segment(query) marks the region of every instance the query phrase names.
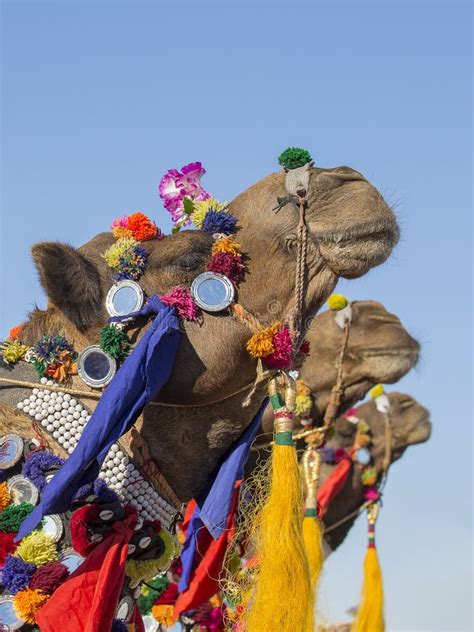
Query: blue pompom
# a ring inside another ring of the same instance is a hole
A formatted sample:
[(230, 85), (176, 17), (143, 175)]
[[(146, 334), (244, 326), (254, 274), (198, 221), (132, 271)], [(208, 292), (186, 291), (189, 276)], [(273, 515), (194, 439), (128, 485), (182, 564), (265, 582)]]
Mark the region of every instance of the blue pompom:
[(235, 231), (237, 220), (234, 216), (226, 212), (217, 212), (213, 210), (209, 210), (206, 214), (201, 227), (203, 231), (213, 234), (218, 233), (228, 235), (233, 234)]
[(112, 623), (111, 632), (127, 632), (128, 628), (128, 626), (122, 621), (118, 619), (114, 619)]
[(26, 562), (19, 557), (8, 555), (5, 562), (2, 572), (2, 582), (9, 592), (13, 595), (20, 591), (21, 591), (28, 587), (31, 578), (36, 570), (36, 566), (34, 564)]
[(59, 467), (64, 463), (64, 460), (50, 452), (46, 451), (37, 451), (29, 454), (22, 469), (22, 474), (27, 478), (42, 492), (46, 484), (45, 473), (49, 470)]

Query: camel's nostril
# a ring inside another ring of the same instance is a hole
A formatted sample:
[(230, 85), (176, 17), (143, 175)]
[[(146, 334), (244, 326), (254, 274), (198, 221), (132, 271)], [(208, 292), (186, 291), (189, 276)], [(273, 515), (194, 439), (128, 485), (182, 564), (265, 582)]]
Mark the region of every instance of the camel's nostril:
[(306, 195), (306, 189), (302, 187), (301, 187), (296, 190), (297, 195), (301, 198), (304, 198)]

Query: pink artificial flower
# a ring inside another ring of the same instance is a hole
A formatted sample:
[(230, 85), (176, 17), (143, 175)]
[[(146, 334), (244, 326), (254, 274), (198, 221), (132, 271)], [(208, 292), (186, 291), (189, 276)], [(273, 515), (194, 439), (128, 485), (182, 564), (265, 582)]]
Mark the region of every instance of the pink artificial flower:
[(200, 182), (201, 178), (205, 173), (205, 170), (200, 162), (194, 162), (183, 166), (181, 172), (175, 169), (170, 169), (162, 178), (159, 185), (159, 192), (166, 209), (171, 215), (174, 223), (182, 222), (184, 226), (191, 223), (191, 218), (184, 213), (184, 198), (188, 198), (192, 200), (200, 201), (210, 198), (209, 194), (203, 189)]
[(376, 487), (367, 487), (364, 492), (364, 499), (367, 501), (376, 501), (380, 498), (380, 494)]
[(127, 226), (128, 221), (128, 217), (125, 213), (123, 216), (119, 218), (115, 218), (112, 223), (112, 228), (126, 228)]

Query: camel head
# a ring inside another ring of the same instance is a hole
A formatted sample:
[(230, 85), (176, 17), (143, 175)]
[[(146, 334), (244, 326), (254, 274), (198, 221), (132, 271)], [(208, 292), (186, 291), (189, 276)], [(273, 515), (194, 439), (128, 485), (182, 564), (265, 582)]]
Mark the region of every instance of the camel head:
[[(418, 360), (420, 349), (419, 343), (408, 333), (397, 316), (389, 312), (378, 301), (352, 301), (352, 320), (350, 326), (348, 345), (344, 360), (344, 388), (342, 410), (364, 398), (371, 387), (378, 383), (392, 384), (397, 382), (415, 366)], [(301, 368), (301, 379), (308, 384), (315, 396), (312, 417), (315, 421), (321, 420), (329, 400), (331, 389), (336, 380), (336, 363), (341, 347), (342, 331), (335, 321), (334, 313), (330, 310), (316, 316), (307, 334), (312, 350), (311, 355)]]
[[(390, 425), (390, 464), (399, 459), (409, 446), (427, 442), (431, 433), (430, 412), (409, 395), (395, 392), (388, 394), (391, 408), (389, 417)], [(341, 491), (330, 506), (324, 518), (325, 525), (329, 527), (362, 505), (364, 501), (364, 489), (360, 476), (362, 470), (360, 465), (355, 464), (352, 469), (352, 473)], [(386, 450), (385, 418), (383, 414), (377, 411), (374, 402), (370, 401), (357, 408), (355, 415), (369, 425), (371, 441), (369, 448), (379, 480), (383, 473), (383, 466)], [(352, 448), (357, 426), (344, 418), (339, 418), (336, 423), (336, 433), (333, 439), (327, 444), (331, 447), (348, 449)], [(355, 519), (353, 518), (336, 529), (327, 533), (326, 540), (333, 550), (343, 541)], [(333, 470), (335, 466), (323, 465), (321, 469), (321, 482), (324, 482)]]

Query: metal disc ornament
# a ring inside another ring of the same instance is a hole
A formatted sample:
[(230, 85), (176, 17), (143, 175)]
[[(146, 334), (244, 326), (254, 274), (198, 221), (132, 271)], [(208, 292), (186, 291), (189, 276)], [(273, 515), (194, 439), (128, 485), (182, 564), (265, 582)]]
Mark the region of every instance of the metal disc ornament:
[(116, 360), (102, 350), (99, 345), (91, 345), (83, 350), (78, 357), (77, 366), (78, 376), (88, 385), (94, 388), (101, 388), (107, 385), (112, 379), (117, 369), (117, 365)]
[(67, 567), (70, 573), (74, 572), (82, 563), (84, 560), (84, 558), (72, 549), (67, 549), (62, 552), (58, 560)]
[(203, 310), (209, 312), (218, 312), (223, 310), (231, 304), (234, 298), (235, 290), (231, 281), (225, 276), (221, 274), (210, 272), (204, 272), (196, 277), (191, 286), (191, 293), (197, 305)]
[(22, 475), (16, 475), (7, 480), (7, 484), (13, 503), (17, 505), (24, 501), (36, 506), (39, 496), (39, 491), (31, 481)]
[(125, 316), (133, 312), (140, 310), (144, 301), (144, 296), (142, 288), (133, 280), (126, 279), (116, 282), (110, 289), (106, 298), (106, 308), (110, 316)]
[(22, 438), (17, 435), (11, 434), (0, 437), (0, 470), (5, 470), (11, 468), (19, 461), (23, 454), (24, 444)]
[(54, 542), (59, 542), (64, 532), (64, 528), (63, 523), (60, 516), (56, 514), (45, 516), (43, 520), (42, 532), (49, 536)]
[(4, 596), (0, 598), (0, 623), (5, 627), (3, 628), (9, 631), (9, 632), (19, 630), (26, 623), (21, 619), (19, 618), (15, 611), (13, 604), (13, 600), (11, 596)]
[(134, 606), (132, 598), (127, 595), (121, 599), (119, 603), (115, 614), (116, 618), (127, 623), (130, 619), (133, 611)]

